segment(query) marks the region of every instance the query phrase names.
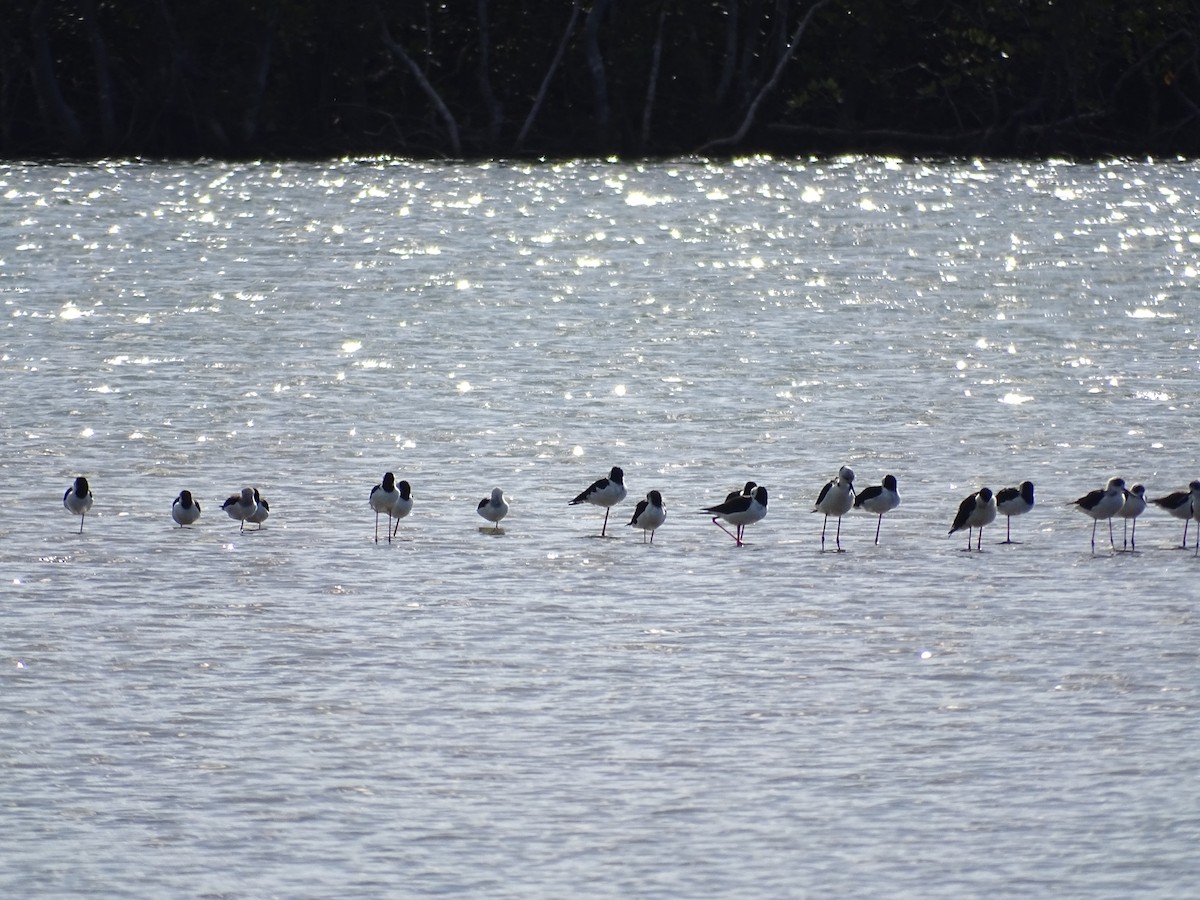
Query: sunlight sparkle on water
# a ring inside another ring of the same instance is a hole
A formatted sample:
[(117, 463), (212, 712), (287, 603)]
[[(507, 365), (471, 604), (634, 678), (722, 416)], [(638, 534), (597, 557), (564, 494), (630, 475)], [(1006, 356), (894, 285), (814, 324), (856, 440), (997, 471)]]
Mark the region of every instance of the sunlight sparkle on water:
[(666, 202), (670, 199), (666, 197), (655, 198), (641, 191), (631, 191), (626, 195), (625, 202), (627, 206), (637, 206), (646, 207), (658, 205), (660, 203)]

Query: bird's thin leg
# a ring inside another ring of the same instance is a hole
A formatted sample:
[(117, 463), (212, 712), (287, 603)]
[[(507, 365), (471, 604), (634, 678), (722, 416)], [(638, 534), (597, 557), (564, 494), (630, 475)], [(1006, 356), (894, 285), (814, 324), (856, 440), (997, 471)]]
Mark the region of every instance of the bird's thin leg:
[(1098, 524), (1098, 520), (1094, 520), (1093, 533), (1092, 531), (1091, 545), (1093, 554), (1095, 550), (1095, 534), (1096, 528)]
[(1112, 519), (1111, 516), (1108, 520), (1108, 522), (1110, 533), (1110, 541), (1111, 549), (1115, 552), (1115, 540), (1113, 534), (1113, 530)]
[[(741, 546), (740, 536), (730, 532), (719, 522), (719, 517), (713, 517), (711, 522), (723, 531), (733, 539), (734, 539), (738, 546)], [(738, 526), (739, 532), (740, 530), (740, 526)]]
[(840, 546), (840, 530), (841, 518), (839, 515), (838, 520), (836, 534), (836, 546), (838, 551), (841, 552), (842, 548)]
[(982, 532), (983, 530), (982, 525), (977, 531), (977, 543), (976, 550), (981, 552), (982, 536)]
[(823, 526), (821, 536), (821, 540), (822, 550), (824, 551), (825, 544), (826, 530), (828, 515), (826, 514), (823, 521)]
[(609, 518), (610, 508), (606, 508), (604, 523), (603, 522), (601, 535), (603, 538), (606, 534), (606, 529), (608, 518)]
[(881, 526), (882, 514), (880, 514), (877, 523), (877, 529), (875, 537), (875, 545), (878, 545), (879, 541), (880, 531)]
[(1130, 542), (1130, 551), (1133, 552), (1136, 550), (1136, 518), (1135, 518), (1131, 529)]
[(375, 525), (374, 542), (378, 544), (378, 526), (379, 514), (376, 510)]

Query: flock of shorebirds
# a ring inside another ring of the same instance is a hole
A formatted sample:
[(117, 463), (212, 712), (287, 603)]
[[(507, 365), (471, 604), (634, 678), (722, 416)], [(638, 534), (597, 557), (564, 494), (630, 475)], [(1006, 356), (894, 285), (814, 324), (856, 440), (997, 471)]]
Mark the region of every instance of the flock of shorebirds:
[[(824, 551), (829, 517), (837, 518), (834, 544), (839, 553), (841, 518), (855, 508), (878, 516), (874, 542), (878, 544), (883, 516), (901, 505), (896, 477), (886, 474), (881, 483), (856, 492), (853, 471), (845, 465), (820, 491), (811, 511), (824, 514), (820, 542)], [(1005, 544), (1011, 543), (1011, 519), (1034, 508), (1034, 485), (1028, 481), (993, 493), (987, 486), (963, 498), (947, 535), (967, 530), (967, 551), (971, 551), (973, 532), (977, 533), (974, 550), (982, 550), (982, 531), (1000, 515), (1007, 517)], [(1110, 544), (1116, 551), (1112, 523), (1117, 517), (1133, 525), (1125, 549), (1136, 550), (1136, 519), (1148, 508), (1143, 484), (1127, 488), (1123, 478), (1113, 477), (1103, 487), (1074, 500), (1073, 505), (1093, 519), (1091, 542), (1093, 553), (1098, 522), (1109, 522)], [(767, 516), (768, 489), (751, 481), (729, 494), (722, 503), (700, 510), (740, 546), (744, 544), (745, 529)], [(367, 503), (375, 513), (375, 543), (379, 541), (379, 516), (387, 515), (386, 534), (389, 544), (399, 531), (399, 523), (413, 511), (413, 497), (410, 483), (387, 471), (379, 484), (372, 486)], [(606, 509), (600, 535), (605, 537), (610, 511), (627, 497), (623, 469), (614, 466), (607, 477), (599, 478), (568, 503), (572, 505), (591, 504)], [(256, 488), (245, 487), (224, 501), (221, 508), (244, 529), (247, 522), (261, 526), (270, 514), (269, 504)], [(1193, 519), (1200, 521), (1200, 480), (1193, 480), (1189, 488), (1149, 501), (1185, 523), (1182, 545), (1186, 549), (1188, 526)], [(661, 492), (652, 489), (636, 506), (628, 525), (643, 531), (643, 542), (653, 543), (655, 532), (666, 522), (666, 511)], [(83, 532), (85, 516), (94, 503), (87, 477), (79, 476), (63, 496), (64, 508), (80, 517), (79, 533)], [(477, 513), (498, 531), (510, 508), (500, 487), (477, 503)], [(183, 490), (173, 502), (171, 515), (181, 527), (196, 523), (202, 508), (190, 491)], [(1196, 528), (1196, 554), (1200, 556), (1200, 526)]]
[[(1104, 488), (1094, 490), (1075, 500), (1072, 505), (1093, 519), (1090, 548), (1095, 552), (1096, 530), (1100, 521), (1109, 521), (1110, 547), (1116, 551), (1112, 522), (1118, 517), (1126, 522), (1128, 541), (1123, 540), (1123, 549), (1136, 550), (1136, 520), (1147, 508), (1144, 484), (1135, 484), (1127, 489), (1124, 478), (1112, 477)], [(1034, 485), (1026, 480), (1017, 488), (1006, 488), (994, 494), (985, 486), (962, 501), (949, 533), (968, 529), (967, 551), (971, 550), (971, 529), (978, 529), (976, 551), (981, 549), (983, 527), (992, 523), (1001, 514), (1007, 516), (1006, 539), (1003, 543), (1011, 543), (1011, 517), (1027, 513), (1034, 506)], [(1181, 547), (1186, 548), (1188, 526), (1193, 518), (1200, 522), (1200, 480), (1193, 480), (1186, 491), (1180, 491), (1149, 501), (1185, 523)], [(1200, 527), (1198, 527), (1196, 553), (1200, 556)]]

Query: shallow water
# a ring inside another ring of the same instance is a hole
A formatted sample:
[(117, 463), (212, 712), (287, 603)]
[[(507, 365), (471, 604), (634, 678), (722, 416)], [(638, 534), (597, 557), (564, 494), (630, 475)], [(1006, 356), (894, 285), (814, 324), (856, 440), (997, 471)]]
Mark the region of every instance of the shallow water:
[[(411, 164), (10, 166), (0, 170), (0, 294), (7, 314), (0, 363), (0, 580), (3, 590), (0, 798), (11, 825), (0, 839), (0, 885), (6, 894), (270, 896), (386, 895), (589, 896), (1182, 896), (1193, 885), (1200, 825), (1189, 788), (1198, 769), (1196, 557), (1180, 550), (1181, 524), (1155, 508), (1138, 520), (1136, 553), (1112, 553), (1070, 502), (1116, 473), (1160, 496), (1198, 478), (1194, 448), (1199, 187), (1196, 164), (907, 164), (870, 160), (524, 166)], [(903, 498), (873, 547), (874, 517), (846, 517), (840, 553), (821, 553), (817, 491), (845, 463), (865, 487), (894, 472)], [(990, 527), (979, 555), (946, 533), (960, 499), (984, 483), (995, 489), (1030, 478), (1039, 504), (1012, 524), (1016, 546)], [(698, 512), (750, 478), (771, 488), (769, 513), (740, 549)], [(392, 545), (374, 542), (367, 492), (386, 469), (413, 482), (415, 505)], [(614, 465), (624, 466), (629, 494), (599, 539), (603, 511), (565, 502)], [(264, 528), (241, 534), (219, 505), (244, 484), (260, 486), (273, 511)], [(651, 546), (624, 523), (650, 488), (664, 493), (669, 517)], [(81, 536), (60, 500), (74, 475), (87, 474), (97, 501)], [(496, 485), (513, 507), (497, 536), (473, 510)], [(173, 528), (170, 503), (186, 487), (205, 507), (197, 527)]]

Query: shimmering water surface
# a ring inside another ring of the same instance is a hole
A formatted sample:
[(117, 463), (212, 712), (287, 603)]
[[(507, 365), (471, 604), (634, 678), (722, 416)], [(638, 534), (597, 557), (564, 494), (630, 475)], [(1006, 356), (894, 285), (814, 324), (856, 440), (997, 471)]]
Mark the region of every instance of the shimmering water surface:
[[(384, 161), (314, 165), (37, 165), (0, 167), (1, 431), (0, 486), (0, 890), (7, 896), (929, 897), (1192, 895), (1200, 868), (1198, 559), (1179, 549), (1181, 524), (1155, 508), (1140, 519), (1136, 553), (1090, 552), (1091, 524), (1069, 502), (1118, 474), (1160, 496), (1200, 476), (1196, 434), (1200, 165), (746, 161), (734, 164), (439, 165)], [(843, 463), (867, 486), (894, 472), (904, 500), (873, 547), (874, 518), (858, 513), (843, 522), (844, 553), (821, 553), (815, 495)], [(1014, 546), (993, 526), (977, 555), (946, 533), (960, 499), (984, 483), (994, 488), (1035, 481), (1039, 505), (1013, 522)], [(751, 478), (770, 488), (769, 514), (740, 549), (696, 511)], [(387, 469), (412, 482), (416, 504), (393, 545), (375, 543), (366, 493)], [(623, 465), (630, 494), (599, 539), (603, 511), (566, 502), (613, 465)], [(263, 529), (240, 534), (219, 505), (244, 484), (260, 487), (273, 512)], [(626, 525), (636, 498), (661, 490), (669, 515), (653, 546)], [(82, 534), (60, 500), (74, 475), (86, 474), (97, 500)], [(513, 503), (501, 535), (482, 533), (474, 505), (498, 485)], [(173, 528), (170, 501), (186, 487), (204, 504), (197, 527)]]

